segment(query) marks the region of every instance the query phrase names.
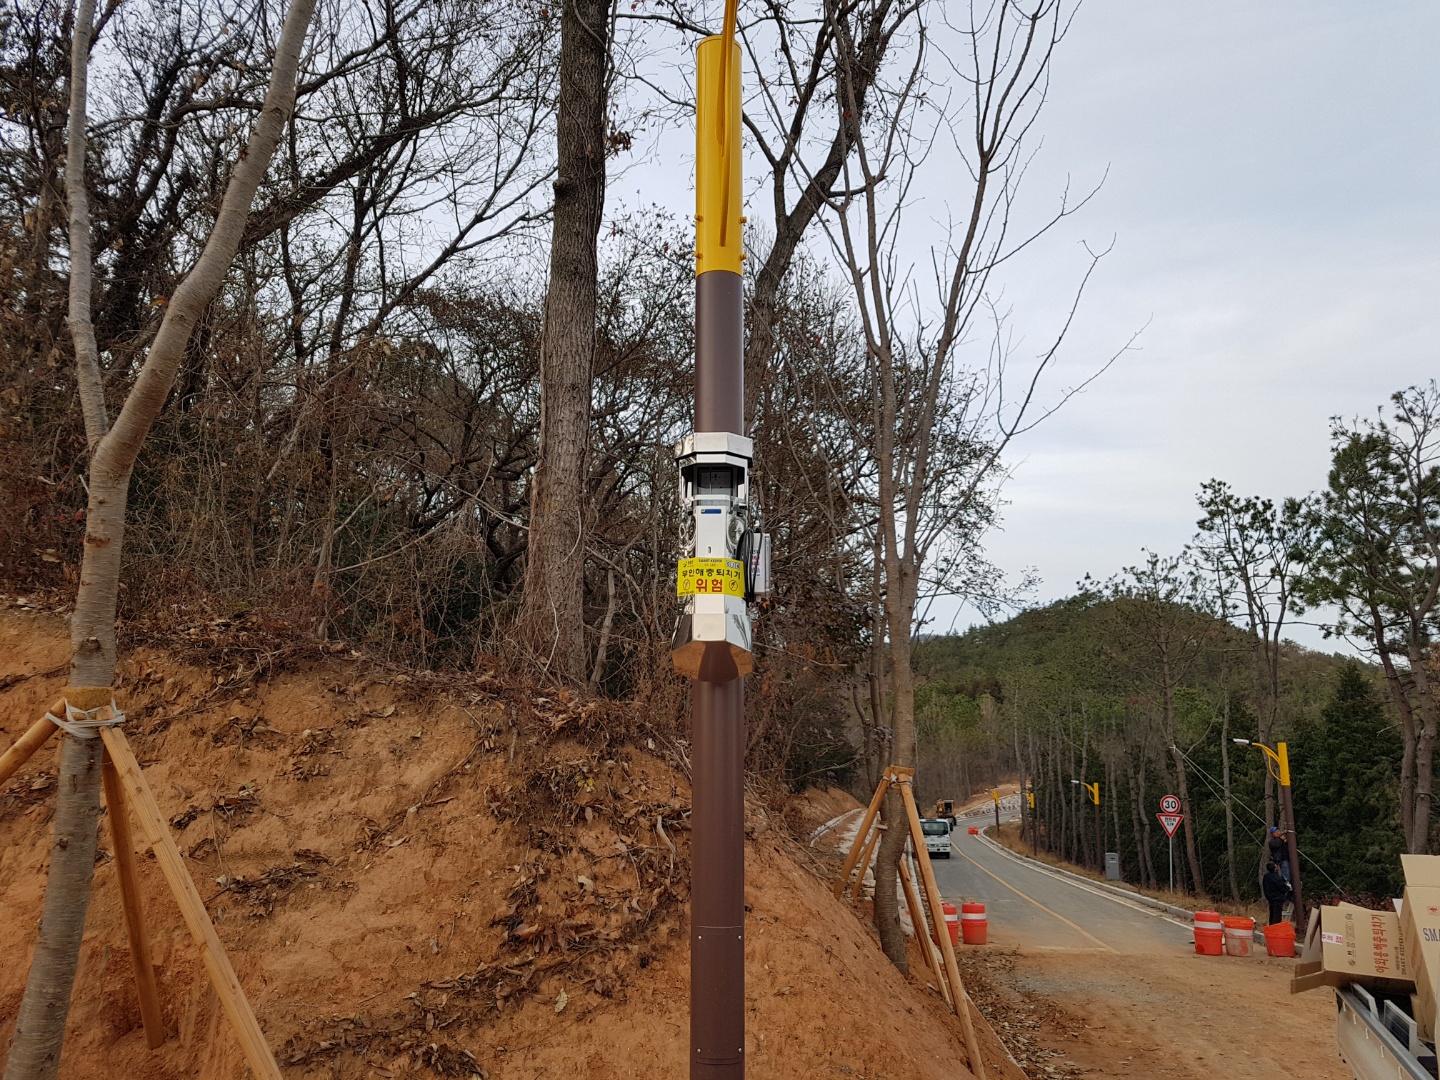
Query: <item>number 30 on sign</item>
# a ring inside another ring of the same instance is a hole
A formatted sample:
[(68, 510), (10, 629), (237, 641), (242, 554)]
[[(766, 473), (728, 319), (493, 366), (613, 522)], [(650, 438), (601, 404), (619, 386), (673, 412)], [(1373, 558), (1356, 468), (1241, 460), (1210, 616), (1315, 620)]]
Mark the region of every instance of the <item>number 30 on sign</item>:
[(692, 558), (679, 561), (677, 571), (677, 596), (682, 597), (694, 595), (725, 595), (737, 597), (744, 597), (743, 565), (739, 560), (719, 558)]

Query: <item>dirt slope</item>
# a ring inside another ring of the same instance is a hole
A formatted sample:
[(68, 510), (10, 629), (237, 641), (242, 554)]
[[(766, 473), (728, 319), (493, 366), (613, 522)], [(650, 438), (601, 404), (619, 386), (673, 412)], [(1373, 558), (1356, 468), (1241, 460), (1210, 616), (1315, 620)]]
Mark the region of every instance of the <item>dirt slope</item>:
[[(424, 675), (378, 673), (357, 658), (333, 658), (251, 678), (275, 652), (245, 626), (219, 624), (198, 635), (220, 650), (203, 666), (144, 651), (126, 660), (120, 698), (131, 717), (129, 736), (287, 1076), (681, 1077), (686, 1057), (688, 954), (685, 943), (688, 787), (638, 721), (574, 702), (471, 681), (461, 690)], [(749, 1067), (751, 1077), (844, 1076), (957, 1080), (968, 1076), (957, 1025), (920, 979), (903, 980), (885, 962), (868, 931), (803, 864), (805, 853), (756, 805), (747, 832)], [(62, 1075), (69, 1080), (131, 1075), (158, 1078), (240, 1076), (243, 1063), (158, 871), (147, 857), (140, 870), (170, 1040), (152, 1056), (143, 1044), (107, 834), (103, 835)], [(31, 955), (48, 856), (56, 752), (48, 746), (0, 793), (0, 1046), (8, 1044)], [(12, 742), (63, 688), (67, 646), (60, 618), (0, 609), (0, 748)], [(992, 1035), (985, 1034), (990, 1075), (1014, 1077)]]

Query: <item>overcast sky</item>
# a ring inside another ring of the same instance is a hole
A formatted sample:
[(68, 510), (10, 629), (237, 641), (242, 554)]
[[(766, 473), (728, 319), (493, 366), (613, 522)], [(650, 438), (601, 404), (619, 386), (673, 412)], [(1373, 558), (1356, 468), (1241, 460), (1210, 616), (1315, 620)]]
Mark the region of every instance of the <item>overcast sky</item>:
[[(1067, 169), (1079, 183), (1110, 170), (1101, 193), (1048, 249), (1056, 267), (1066, 265), (1065, 247), (1080, 238), (1116, 242), (1084, 302), (1068, 357), (1080, 366), (1144, 326), (1137, 348), (1015, 453), (1004, 532), (990, 543), (992, 556), (1009, 571), (1033, 565), (1043, 579), (1039, 598), (1062, 597), (1086, 571), (1102, 578), (1139, 559), (1141, 547), (1176, 552), (1194, 533), (1195, 491), (1210, 476), (1228, 479), (1237, 491), (1279, 498), (1323, 486), (1328, 464), (1328, 417), (1372, 412), (1393, 391), (1440, 374), (1440, 91), (1434, 46), (1440, 39), (1440, 3), (1420, 2), (1262, 4), (1231, 2), (1181, 5), (1163, 0), (1094, 0), (1084, 6), (1058, 56), (1052, 96), (1042, 120), (1045, 146), (1038, 184)], [(1057, 282), (1032, 262), (1031, 273), (1009, 283), (1019, 323), (1053, 305)], [(1318, 635), (1296, 631), (1298, 640), (1319, 645)]]
[[(1395, 390), (1440, 374), (1440, 86), (1435, 55), (1440, 36), (1440, 3), (1430, 0), (1270, 4), (1224, 0), (1189, 5), (1167, 0), (1088, 0), (1057, 55), (1050, 99), (1037, 128), (1044, 146), (1026, 182), (1026, 194), (1040, 203), (1108, 177), (1096, 198), (1011, 270), (1004, 285), (1018, 335), (1037, 352), (1052, 331), (1085, 259), (1081, 242), (1114, 247), (1091, 283), (1051, 389), (1071, 384), (1143, 328), (1135, 350), (1013, 451), (1004, 527), (988, 544), (996, 563), (1016, 576), (1033, 567), (1041, 579), (1036, 602), (1066, 596), (1085, 572), (1102, 579), (1141, 559), (1141, 548), (1175, 553), (1195, 531), (1195, 491), (1209, 476), (1227, 479), (1238, 492), (1280, 499), (1323, 486), (1328, 462), (1328, 417), (1372, 412)], [(689, 191), (674, 184), (674, 210), (689, 213)], [(934, 176), (927, 199), (944, 199), (944, 177)], [(655, 191), (636, 173), (616, 186)], [(1320, 647), (1319, 635), (1301, 628), (1296, 638)], [(950, 626), (953, 605), (933, 629)]]

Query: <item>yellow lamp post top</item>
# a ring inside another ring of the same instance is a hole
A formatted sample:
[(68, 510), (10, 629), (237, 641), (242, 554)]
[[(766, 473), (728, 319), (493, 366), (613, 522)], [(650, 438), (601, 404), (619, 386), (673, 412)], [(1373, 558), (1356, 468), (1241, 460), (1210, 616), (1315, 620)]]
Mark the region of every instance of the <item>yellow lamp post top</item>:
[(1261, 750), (1266, 756), (1268, 769), (1281, 785), (1288, 787), (1291, 783), (1288, 758), (1287, 744), (1282, 741), (1277, 743), (1275, 750), (1261, 743), (1245, 739), (1231, 739), (1235, 744), (1252, 746)]
[(720, 269), (740, 274), (743, 260), (739, 193), (742, 185), (740, 143), (741, 128), (740, 47), (735, 40), (737, 0), (727, 0), (721, 33), (704, 38), (697, 49), (696, 275)]

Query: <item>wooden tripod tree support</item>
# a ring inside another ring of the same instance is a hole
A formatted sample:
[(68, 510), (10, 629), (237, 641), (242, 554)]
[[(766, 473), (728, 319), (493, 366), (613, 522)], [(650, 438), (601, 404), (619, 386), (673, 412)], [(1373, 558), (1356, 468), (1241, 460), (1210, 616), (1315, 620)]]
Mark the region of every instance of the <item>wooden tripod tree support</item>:
[(985, 1080), (985, 1071), (969, 1009), (970, 1002), (964, 988), (953, 946), (945, 926), (943, 902), (925, 844), (923, 830), (912, 788), (914, 769), (892, 765), (886, 769), (862, 820), (834, 888), (836, 899), (841, 898), (857, 865), (862, 879), (875, 841), (871, 834), (885, 796), (893, 785), (898, 788), (904, 804), (912, 846), (919, 869), (930, 925), (935, 927), (942, 963), (936, 964), (927, 944), (930, 935), (925, 925), (926, 919), (906, 866), (901, 864), (901, 881), (923, 951), (942, 987), (942, 992), (960, 1020), (971, 1071), (978, 1080)]
[[(199, 947), (203, 961), (222, 1006), (237, 1035), (249, 1069), (260, 1080), (282, 1080), (281, 1073), (181, 855), (129, 743), (119, 726), (98, 729), (106, 749), (103, 777), (123, 909), (147, 1045), (153, 1050), (163, 1043), (165, 1035), (140, 898), (129, 815), (133, 814), (171, 889), (186, 924)], [(47, 718), (32, 726), (0, 759), (1, 785), (60, 728)], [(67, 700), (62, 698), (49, 712), (63, 716)], [(73, 701), (78, 706), (92, 707), (89, 702)]]

